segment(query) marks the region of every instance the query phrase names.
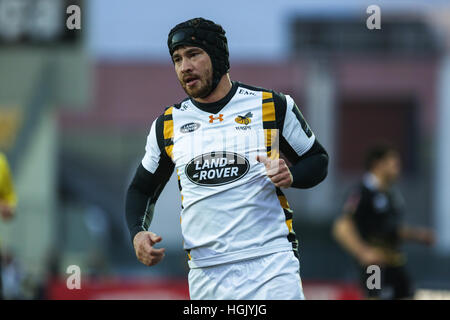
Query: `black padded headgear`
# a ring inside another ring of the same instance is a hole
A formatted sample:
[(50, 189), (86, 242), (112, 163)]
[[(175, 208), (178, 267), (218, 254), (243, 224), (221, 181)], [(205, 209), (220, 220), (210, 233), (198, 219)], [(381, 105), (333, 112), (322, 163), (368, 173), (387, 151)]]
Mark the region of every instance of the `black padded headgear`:
[(227, 40), (225, 36), (225, 32), (221, 26), (212, 21), (201, 18), (194, 18), (179, 24), (172, 28), (168, 37), (168, 46), (171, 57), (177, 48), (177, 47), (185, 45), (199, 47), (206, 51), (212, 61), (213, 75), (212, 88), (208, 95), (216, 88), (222, 76), (229, 71), (229, 54)]

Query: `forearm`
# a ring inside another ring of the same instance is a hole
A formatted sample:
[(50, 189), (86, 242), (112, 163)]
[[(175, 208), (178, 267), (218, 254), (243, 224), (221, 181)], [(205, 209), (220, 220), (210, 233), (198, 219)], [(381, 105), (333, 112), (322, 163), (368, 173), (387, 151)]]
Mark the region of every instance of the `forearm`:
[(333, 227), (333, 234), (337, 241), (350, 253), (358, 259), (364, 252), (369, 247), (361, 238), (351, 218), (347, 216), (343, 216), (336, 221)]
[(404, 241), (412, 241), (420, 243), (431, 244), (435, 243), (434, 242), (434, 235), (432, 231), (426, 228), (420, 227), (413, 227), (405, 225), (403, 225), (398, 229), (399, 237)]
[(400, 238), (405, 241), (414, 240), (414, 233), (412, 228), (408, 226), (401, 226), (400, 228), (399, 226), (398, 233)]
[(162, 190), (170, 177), (173, 167), (159, 166), (153, 175), (140, 164), (132, 181), (129, 187), (126, 196), (125, 215), (132, 242), (137, 233), (141, 231), (145, 231), (149, 228), (153, 215), (154, 206)]
[[(146, 194), (140, 191), (131, 184), (126, 195), (126, 206), (125, 210), (126, 214), (126, 219), (132, 242), (134, 237), (138, 232), (146, 230), (145, 223), (147, 205), (149, 201), (150, 197)], [(151, 221), (152, 217), (149, 215), (149, 224)]]

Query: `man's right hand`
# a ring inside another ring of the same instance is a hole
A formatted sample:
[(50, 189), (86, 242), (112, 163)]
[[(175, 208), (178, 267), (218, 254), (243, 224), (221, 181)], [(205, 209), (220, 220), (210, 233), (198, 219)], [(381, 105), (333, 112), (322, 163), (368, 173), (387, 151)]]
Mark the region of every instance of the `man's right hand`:
[(148, 266), (152, 266), (158, 263), (163, 259), (165, 250), (164, 248), (159, 249), (155, 249), (154, 245), (163, 239), (159, 236), (158, 236), (152, 232), (146, 231), (141, 231), (134, 236), (133, 243), (136, 255), (139, 261), (144, 264)]

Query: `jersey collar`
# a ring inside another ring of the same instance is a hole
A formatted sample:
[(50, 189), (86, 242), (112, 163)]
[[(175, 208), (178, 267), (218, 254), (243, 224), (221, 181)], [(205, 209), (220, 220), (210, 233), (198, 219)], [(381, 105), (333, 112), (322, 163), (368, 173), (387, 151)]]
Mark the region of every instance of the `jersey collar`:
[(369, 172), (365, 174), (363, 178), (363, 184), (369, 189), (375, 191), (379, 189), (379, 185), (380, 185), (378, 178), (372, 173)]
[(190, 97), (190, 101), (198, 108), (203, 111), (209, 113), (216, 114), (222, 110), (228, 103), (236, 93), (238, 87), (238, 83), (236, 81), (232, 81), (232, 87), (225, 97), (224, 97), (218, 101), (211, 103), (201, 103)]

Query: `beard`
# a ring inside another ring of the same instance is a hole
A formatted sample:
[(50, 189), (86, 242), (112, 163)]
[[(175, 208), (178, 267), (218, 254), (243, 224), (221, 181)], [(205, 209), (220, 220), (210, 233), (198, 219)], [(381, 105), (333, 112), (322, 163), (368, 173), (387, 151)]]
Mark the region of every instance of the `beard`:
[(208, 72), (208, 74), (204, 76), (199, 77), (197, 83), (193, 86), (187, 86), (187, 85), (183, 80), (179, 80), (180, 84), (181, 84), (183, 89), (187, 95), (195, 99), (196, 98), (204, 98), (208, 96), (211, 92), (213, 79), (212, 72)]

